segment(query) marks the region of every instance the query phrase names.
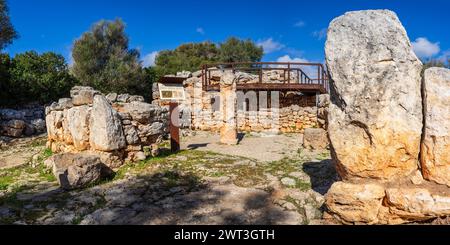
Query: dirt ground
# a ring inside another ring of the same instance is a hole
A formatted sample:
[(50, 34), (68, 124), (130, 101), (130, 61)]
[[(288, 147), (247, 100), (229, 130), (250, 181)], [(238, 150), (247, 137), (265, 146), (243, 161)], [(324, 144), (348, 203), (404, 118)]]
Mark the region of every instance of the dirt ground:
[(212, 133), (199, 131), (194, 134), (193, 136), (182, 138), (181, 143), (182, 149), (192, 149), (204, 151), (210, 151), (223, 154), (232, 155), (256, 159), (259, 161), (278, 161), (286, 157), (292, 156), (296, 154), (303, 141), (303, 134), (281, 134), (277, 135), (251, 134), (240, 134), (238, 145), (234, 146), (223, 145), (219, 143), (220, 135)]
[(14, 139), (0, 140), (4, 143), (0, 143), (0, 169), (15, 167), (28, 163), (32, 158), (35, 155), (42, 151), (45, 147), (46, 135), (41, 135), (35, 137)]
[[(23, 151), (40, 152), (34, 159), (35, 165), (28, 164), (0, 170), (0, 224), (322, 224), (323, 196), (337, 177), (327, 152), (309, 152), (301, 148), (301, 135), (280, 135), (269, 137), (254, 135), (245, 135), (238, 146), (224, 146), (217, 143), (217, 134), (200, 133), (183, 139), (183, 150), (175, 155), (163, 150), (162, 156), (135, 163), (129, 163), (120, 168), (112, 179), (81, 190), (65, 191), (59, 188), (54, 178), (42, 163), (52, 153), (45, 149), (45, 142), (29, 144), (24, 148), (12, 146), (6, 151), (19, 153)], [(0, 155), (10, 154), (4, 151)]]

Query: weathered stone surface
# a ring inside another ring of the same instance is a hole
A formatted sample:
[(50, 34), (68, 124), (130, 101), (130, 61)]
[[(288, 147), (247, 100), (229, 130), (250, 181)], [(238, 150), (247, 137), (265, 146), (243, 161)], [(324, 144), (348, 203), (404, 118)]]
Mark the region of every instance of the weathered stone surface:
[(121, 110), (122, 113), (127, 113), (132, 116), (130, 117), (134, 120), (142, 124), (147, 124), (152, 122), (152, 121), (157, 119), (157, 117), (161, 115), (161, 108), (155, 105), (137, 101), (129, 103), (125, 105)]
[(422, 128), (421, 73), (422, 65), (414, 53), (405, 30), (398, 19), (395, 13), (387, 10), (352, 11), (333, 20), (329, 27), (326, 45), (326, 60), (332, 80), (331, 85), (331, 102), (328, 118), (328, 130), (339, 174), (345, 179), (360, 178), (374, 178), (386, 181), (407, 176), (418, 168), (418, 159)]
[(140, 143), (140, 141), (138, 133), (135, 127), (131, 125), (127, 125), (125, 126), (124, 127), (124, 132), (126, 137), (126, 141), (128, 143), (126, 144), (133, 145)]
[(106, 95), (106, 99), (112, 103), (117, 101), (118, 95), (117, 93), (108, 93), (110, 94)]
[(75, 106), (91, 104), (93, 103), (94, 97), (95, 95), (99, 94), (99, 92), (90, 87), (75, 86), (75, 87), (71, 89), (70, 93), (72, 100), (72, 104)]
[(323, 150), (327, 148), (329, 144), (329, 139), (328, 141), (327, 133), (324, 129), (318, 128), (307, 128), (309, 129), (305, 129), (304, 133), (303, 142), (303, 146), (308, 149), (319, 150)]
[(142, 96), (132, 95), (134, 96), (130, 96), (128, 100), (126, 101), (130, 103), (131, 102), (144, 102), (145, 100), (143, 96)]
[(84, 154), (64, 153), (62, 154), (55, 155), (50, 158), (46, 160), (46, 165), (52, 166), (53, 173), (57, 179), (60, 186), (64, 189), (71, 189), (80, 188), (100, 180), (105, 172), (104, 166), (101, 162), (99, 157), (94, 155)]
[(375, 184), (354, 184), (342, 182), (335, 182), (326, 195), (326, 205), (329, 211), (342, 221), (346, 223), (364, 223), (373, 224), (378, 222), (378, 215), (379, 211), (382, 206), (382, 201), (385, 195), (385, 191), (382, 186)]
[(73, 143), (76, 149), (81, 151), (88, 149), (89, 145), (89, 129), (90, 111), (90, 107), (86, 105), (83, 106), (79, 106), (68, 109), (67, 115), (68, 129), (72, 137)]
[(421, 147), (422, 151), (421, 158), (422, 169), (424, 177), (429, 180), (434, 181), (440, 184), (444, 184), (450, 187), (450, 70), (443, 68), (428, 68), (424, 74), (424, 85), (425, 125), (423, 141)]
[(90, 144), (92, 149), (103, 151), (112, 151), (122, 149), (126, 146), (126, 142), (122, 127), (121, 121), (119, 117), (117, 112), (113, 110), (111, 106), (103, 95), (95, 95), (90, 120)]
[(424, 188), (388, 188), (386, 191), (386, 201), (390, 208), (389, 207), (389, 212), (406, 220), (416, 221), (425, 220), (432, 218), (450, 215), (450, 191), (444, 194), (433, 194), (428, 190)]
[(46, 117), (47, 132), (49, 140), (54, 141), (58, 140), (58, 138), (62, 131), (62, 122), (64, 117), (63, 116), (63, 112), (61, 111), (51, 111)]
[(236, 115), (237, 105), (236, 82), (236, 77), (233, 73), (228, 71), (222, 77), (220, 84), (220, 95), (222, 118), (222, 124), (220, 130), (220, 140), (221, 144), (234, 145), (238, 143), (237, 134), (237, 122)]
[(58, 104), (61, 109), (67, 109), (73, 107), (72, 99), (70, 98), (62, 98), (58, 100)]
[(42, 133), (46, 131), (46, 124), (45, 120), (38, 118), (40, 119), (35, 119), (31, 120), (31, 126), (32, 124), (36, 131), (36, 133)]
[(119, 96), (118, 94), (117, 101), (119, 102), (126, 103), (130, 97), (130, 95), (128, 94), (120, 94)]

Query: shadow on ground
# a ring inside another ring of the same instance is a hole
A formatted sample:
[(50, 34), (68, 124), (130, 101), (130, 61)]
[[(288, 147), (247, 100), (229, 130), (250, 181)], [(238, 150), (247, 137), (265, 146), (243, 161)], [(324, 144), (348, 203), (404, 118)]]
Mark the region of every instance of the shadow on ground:
[(0, 197), (0, 223), (5, 224), (17, 222), (24, 224), (100, 224), (107, 225), (130, 224), (156, 224), (160, 225), (181, 224), (257, 224), (261, 225), (276, 224), (283, 224), (289, 217), (288, 213), (271, 203), (271, 194), (260, 190), (241, 188), (228, 183), (221, 183), (220, 177), (212, 181), (201, 181), (199, 177), (188, 173), (180, 173), (176, 171), (165, 171), (116, 181), (82, 190), (67, 192), (54, 188), (44, 188), (40, 191), (32, 191), (28, 188), (20, 189), (6, 196)]
[(327, 159), (319, 162), (307, 162), (303, 164), (303, 171), (310, 176), (311, 184), (313, 190), (323, 195), (326, 194), (334, 182), (338, 181), (338, 176), (334, 165), (331, 159)]

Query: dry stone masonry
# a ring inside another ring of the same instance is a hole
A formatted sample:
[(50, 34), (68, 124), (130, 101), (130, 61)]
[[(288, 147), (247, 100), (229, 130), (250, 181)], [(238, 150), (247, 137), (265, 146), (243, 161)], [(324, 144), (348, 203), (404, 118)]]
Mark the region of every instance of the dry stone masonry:
[(44, 107), (39, 105), (31, 104), (19, 109), (0, 109), (0, 136), (10, 137), (15, 138), (45, 133), (46, 128), (44, 118), (45, 120)]
[(431, 68), (425, 71), (424, 78), (421, 77), (422, 65), (414, 53), (406, 32), (395, 13), (387, 10), (370, 10), (350, 12), (333, 20), (330, 25), (326, 44), (326, 60), (331, 77), (331, 101), (327, 111), (328, 121), (327, 129), (331, 145), (333, 159), (342, 181), (333, 184), (326, 196), (326, 204), (330, 217), (347, 224), (395, 224), (428, 220), (450, 214), (450, 143), (450, 103), (450, 70), (442, 68)]
[[(242, 91), (237, 91), (237, 111), (236, 115), (238, 128), (239, 131), (250, 132), (268, 132), (276, 131), (284, 133), (303, 133), (306, 128), (319, 128), (325, 126), (325, 118), (318, 117), (318, 110), (321, 109), (316, 106), (316, 96), (300, 94), (293, 92), (282, 93), (274, 92), (267, 93), (267, 92), (258, 93), (254, 91), (250, 91), (244, 94)], [(180, 72), (175, 76), (186, 78), (184, 85), (186, 96), (186, 100), (180, 103), (180, 110), (181, 124), (183, 128), (189, 128), (194, 130), (211, 131), (219, 132), (222, 125), (223, 120), (221, 112), (220, 95), (220, 91), (204, 91), (202, 87), (202, 71), (198, 71), (193, 73), (187, 72)], [(273, 83), (283, 81), (282, 72), (278, 71), (264, 71), (262, 82), (269, 82)], [(253, 75), (242, 72), (235, 73), (237, 83), (256, 83), (258, 78)], [(213, 84), (219, 84), (225, 72), (211, 67), (211, 71)], [(165, 101), (160, 100), (158, 86), (156, 82), (153, 87), (153, 103), (159, 105), (167, 105)], [(260, 105), (256, 107), (249, 104)], [(291, 78), (295, 78), (293, 72)], [(259, 100), (252, 103), (251, 100)]]
[(48, 135), (48, 146), (54, 152), (86, 152), (98, 155), (103, 163), (112, 168), (116, 168), (123, 164), (125, 160), (135, 161), (145, 159), (162, 139), (167, 132), (168, 118), (168, 112), (167, 108), (145, 103), (141, 96), (109, 94), (105, 96), (90, 87), (74, 87), (71, 91), (71, 98), (60, 99), (58, 103), (54, 103), (46, 108), (46, 119)]

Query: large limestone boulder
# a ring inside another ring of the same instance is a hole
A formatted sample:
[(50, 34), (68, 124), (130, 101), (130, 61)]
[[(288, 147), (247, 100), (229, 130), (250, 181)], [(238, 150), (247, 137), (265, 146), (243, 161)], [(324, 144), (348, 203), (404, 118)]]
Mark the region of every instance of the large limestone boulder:
[(93, 103), (94, 97), (96, 95), (101, 93), (97, 91), (90, 87), (78, 86), (76, 86), (71, 89), (70, 93), (72, 100), (72, 104), (75, 106), (91, 104)]
[(382, 186), (375, 184), (356, 184), (341, 182), (335, 182), (326, 195), (326, 204), (329, 211), (336, 216), (337, 219), (343, 222), (352, 223), (364, 223), (373, 224), (378, 222), (378, 214), (382, 206), (382, 202), (386, 192)]
[(98, 181), (110, 173), (110, 172), (100, 160), (98, 156), (87, 154), (62, 153), (62, 154), (55, 155), (45, 161), (46, 166), (51, 168), (61, 187), (68, 190), (72, 189), (81, 188)]
[(160, 107), (155, 105), (146, 103), (139, 101), (133, 101), (133, 102), (125, 104), (122, 108), (118, 108), (119, 111), (123, 113), (127, 113), (132, 116), (131, 117), (133, 121), (134, 120), (142, 124), (149, 124), (160, 119), (161, 115), (163, 112)]
[(390, 207), (389, 209), (390, 213), (396, 215), (405, 220), (415, 220), (413, 221), (427, 220), (438, 217), (446, 216), (450, 216), (450, 192), (447, 190), (440, 193), (433, 193), (424, 188), (407, 188), (403, 187), (401, 188), (390, 188), (386, 190), (386, 202)]
[(450, 187), (450, 70), (443, 68), (428, 68), (424, 74), (424, 83), (425, 127), (422, 145), (422, 152), (421, 156), (422, 170), (425, 178)]
[(126, 146), (126, 142), (125, 137), (123, 132), (121, 120), (117, 112), (113, 110), (111, 106), (107, 100), (103, 95), (96, 95), (94, 99), (90, 119), (90, 144), (92, 149), (95, 150), (104, 151), (108, 152), (125, 148)]
[(90, 107), (86, 105), (74, 107), (68, 110), (67, 115), (68, 128), (72, 137), (74, 147), (78, 150), (82, 151), (88, 149), (89, 145), (89, 127), (90, 111)]
[(422, 128), (421, 73), (422, 65), (414, 53), (406, 32), (395, 13), (387, 10), (370, 10), (350, 12), (333, 20), (329, 27), (325, 51), (327, 65), (332, 79), (331, 84), (331, 102), (328, 115), (328, 131), (332, 146), (333, 155), (339, 173), (344, 179), (365, 178), (373, 178), (385, 181), (406, 176), (410, 174), (418, 168), (418, 159)]

